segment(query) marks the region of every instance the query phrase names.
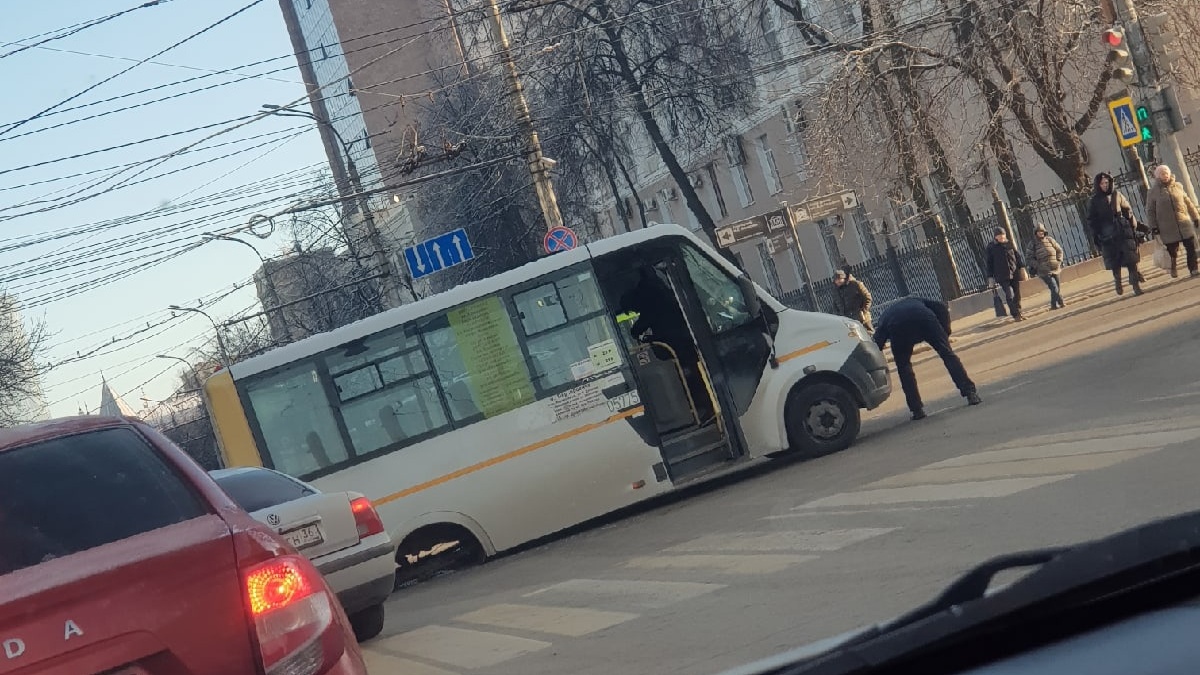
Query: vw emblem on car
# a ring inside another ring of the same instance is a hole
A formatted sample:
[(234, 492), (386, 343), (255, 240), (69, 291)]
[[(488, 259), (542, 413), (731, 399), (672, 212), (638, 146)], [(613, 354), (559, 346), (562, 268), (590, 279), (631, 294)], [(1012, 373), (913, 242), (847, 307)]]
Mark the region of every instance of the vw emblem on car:
[(279, 525), (281, 520), (277, 514), (272, 513), (267, 515), (267, 520), (269, 525), (275, 527)]

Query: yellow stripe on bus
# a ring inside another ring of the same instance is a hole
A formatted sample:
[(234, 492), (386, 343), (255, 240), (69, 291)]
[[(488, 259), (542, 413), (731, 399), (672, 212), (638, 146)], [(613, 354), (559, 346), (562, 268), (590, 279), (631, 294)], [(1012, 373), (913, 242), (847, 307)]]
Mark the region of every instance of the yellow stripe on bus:
[(228, 370), (223, 370), (210, 377), (203, 386), (206, 401), (209, 408), (210, 418), (225, 467), (261, 467), (263, 463), (259, 453), (232, 377)]
[(777, 361), (781, 363), (788, 361), (824, 348), (833, 344), (833, 342), (825, 341), (814, 344), (778, 357)]
[(568, 439), (594, 430), (615, 422), (641, 414), (645, 407), (639, 406), (609, 417), (602, 421), (584, 425), (530, 445), (522, 447), (504, 454), (405, 489), (373, 501), (377, 505), (397, 500), (476, 472)]

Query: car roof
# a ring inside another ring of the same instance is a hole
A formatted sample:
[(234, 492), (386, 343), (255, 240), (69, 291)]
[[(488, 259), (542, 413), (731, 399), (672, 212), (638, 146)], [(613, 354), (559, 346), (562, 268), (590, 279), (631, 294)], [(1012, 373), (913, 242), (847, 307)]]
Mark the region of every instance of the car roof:
[(127, 417), (93, 416), (76, 416), (53, 419), (37, 423), (0, 429), (0, 452), (46, 440), (91, 431), (110, 428), (127, 427), (140, 422), (137, 418)]

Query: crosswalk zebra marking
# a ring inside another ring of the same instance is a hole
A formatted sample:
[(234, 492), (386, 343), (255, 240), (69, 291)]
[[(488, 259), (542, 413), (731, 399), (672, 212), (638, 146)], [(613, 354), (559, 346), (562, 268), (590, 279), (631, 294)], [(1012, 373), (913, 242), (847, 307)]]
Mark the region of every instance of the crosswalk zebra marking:
[(896, 475), (865, 485), (862, 489), (869, 489), (924, 484), (956, 483), (996, 479), (1066, 474), (1076, 474), (1106, 468), (1154, 452), (1159, 448), (1152, 448), (1060, 456), (961, 465), (937, 466), (932, 465)]
[(379, 646), (389, 652), (446, 664), (456, 668), (471, 669), (489, 667), (520, 656), (550, 647), (552, 643), (496, 633), (430, 624), (380, 641)]
[(808, 502), (792, 508), (799, 510), (816, 508), (884, 505), (908, 503), (937, 502), (1004, 497), (1073, 477), (1074, 473), (1056, 475), (963, 482), (946, 484), (925, 484), (891, 488), (867, 489), (840, 493)]
[(624, 563), (625, 567), (645, 570), (688, 571), (703, 570), (728, 574), (772, 574), (817, 557), (812, 555), (765, 554), (721, 555), (692, 554), (661, 556), (646, 556), (636, 557)]
[(822, 552), (835, 551), (850, 545), (891, 532), (897, 528), (851, 528), (826, 530), (783, 530), (771, 532), (743, 532), (711, 534), (667, 548), (663, 552), (743, 552), (814, 551)]
[(523, 604), (496, 604), (455, 617), (455, 621), (485, 625), (500, 628), (509, 628), (532, 632), (575, 637), (581, 637), (637, 618), (640, 614), (602, 610)]

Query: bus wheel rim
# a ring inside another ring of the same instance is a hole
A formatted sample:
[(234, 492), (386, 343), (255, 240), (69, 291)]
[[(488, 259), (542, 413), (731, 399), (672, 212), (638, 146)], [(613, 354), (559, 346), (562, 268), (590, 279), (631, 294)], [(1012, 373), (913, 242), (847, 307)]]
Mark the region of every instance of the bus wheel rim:
[(823, 440), (831, 440), (838, 437), (846, 426), (846, 417), (840, 406), (835, 401), (824, 399), (815, 402), (810, 406), (805, 421), (805, 425), (809, 433), (815, 438)]

